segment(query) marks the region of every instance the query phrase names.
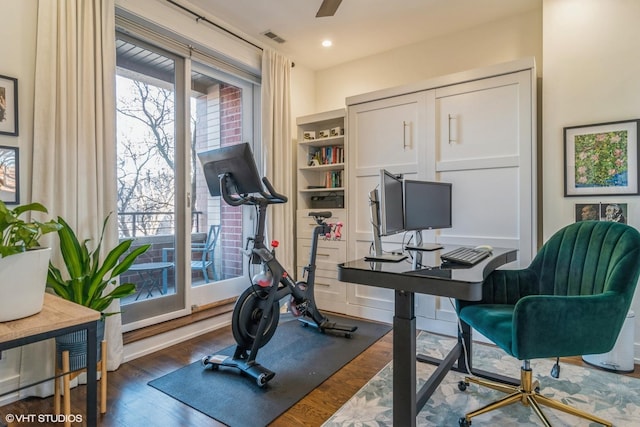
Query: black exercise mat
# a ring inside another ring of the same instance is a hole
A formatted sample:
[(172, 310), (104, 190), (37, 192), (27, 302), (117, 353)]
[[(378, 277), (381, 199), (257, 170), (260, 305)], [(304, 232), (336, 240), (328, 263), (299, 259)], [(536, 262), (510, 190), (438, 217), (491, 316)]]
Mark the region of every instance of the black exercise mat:
[[(267, 425), (371, 345), (391, 330), (391, 325), (368, 322), (361, 320), (341, 317), (331, 314), (330, 320), (359, 327), (350, 338), (321, 332), (312, 326), (304, 327), (299, 321), (287, 321), (279, 325), (273, 338), (258, 353), (257, 362), (276, 373), (275, 377), (261, 389), (251, 377), (239, 375), (235, 369), (223, 368), (217, 370), (205, 369), (199, 361), (149, 382), (151, 386), (219, 421), (233, 427), (247, 426), (251, 427)], [(216, 354), (232, 355), (236, 346), (230, 346)]]

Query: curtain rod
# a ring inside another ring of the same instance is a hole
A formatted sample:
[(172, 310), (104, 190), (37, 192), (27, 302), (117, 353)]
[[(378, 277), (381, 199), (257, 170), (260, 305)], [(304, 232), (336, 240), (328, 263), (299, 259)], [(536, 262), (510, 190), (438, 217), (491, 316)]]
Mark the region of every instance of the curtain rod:
[(249, 44), (262, 51), (263, 51), (263, 48), (250, 41), (220, 25), (210, 20), (204, 16), (200, 15), (186, 7), (178, 3), (173, 0), (166, 0), (166, 1), (183, 10), (195, 16), (197, 22), (201, 20), (206, 22), (227, 33), (232, 36), (241, 40), (248, 44)]
[[(204, 16), (202, 16), (186, 7), (178, 3), (173, 0), (165, 0), (169, 3), (191, 14), (196, 17), (196, 22), (202, 20), (236, 38), (262, 51), (265, 51), (262, 47), (252, 42), (222, 26), (210, 20)], [(291, 62), (291, 67), (295, 67), (295, 63)]]

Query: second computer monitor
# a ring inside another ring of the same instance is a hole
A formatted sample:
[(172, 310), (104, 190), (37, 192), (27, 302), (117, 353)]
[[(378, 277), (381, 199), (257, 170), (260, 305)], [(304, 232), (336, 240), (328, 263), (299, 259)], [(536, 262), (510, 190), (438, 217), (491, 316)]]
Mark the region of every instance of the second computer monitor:
[(425, 230), (448, 228), (452, 227), (452, 183), (411, 180), (404, 179), (404, 229), (407, 231), (414, 230), (418, 231)]
[(385, 236), (403, 232), (403, 182), (401, 177), (393, 174), (386, 170), (380, 169), (380, 196), (379, 205), (380, 213), (379, 236)]

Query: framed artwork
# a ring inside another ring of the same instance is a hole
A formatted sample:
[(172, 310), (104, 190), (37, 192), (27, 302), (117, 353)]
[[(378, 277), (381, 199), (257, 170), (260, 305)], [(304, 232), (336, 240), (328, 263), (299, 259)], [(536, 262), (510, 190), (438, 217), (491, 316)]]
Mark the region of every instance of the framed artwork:
[(0, 199), (7, 204), (19, 204), (19, 152), (17, 147), (0, 146)]
[(1, 75), (0, 76), (0, 134), (15, 136), (18, 136), (18, 92), (17, 79)]
[(620, 222), (626, 224), (628, 216), (628, 207), (627, 203), (622, 203), (610, 202), (608, 203), (587, 203), (575, 204), (575, 221), (599, 220), (600, 221), (611, 221)]
[(565, 196), (620, 195), (639, 194), (638, 171), (639, 156), (638, 147), (638, 131), (640, 120), (632, 120), (591, 125), (566, 127), (564, 129), (565, 167)]

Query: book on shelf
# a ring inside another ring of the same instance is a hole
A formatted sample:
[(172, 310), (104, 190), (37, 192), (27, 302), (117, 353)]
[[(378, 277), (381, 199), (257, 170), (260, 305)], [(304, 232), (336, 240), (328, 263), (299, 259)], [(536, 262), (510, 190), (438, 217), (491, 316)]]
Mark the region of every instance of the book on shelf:
[(324, 165), (344, 163), (344, 148), (341, 146), (329, 146), (325, 147), (321, 147), (317, 150), (310, 153), (310, 158), (309, 165)]
[(343, 186), (343, 179), (344, 171), (340, 170), (341, 171), (327, 171), (325, 175), (325, 188), (339, 188)]

